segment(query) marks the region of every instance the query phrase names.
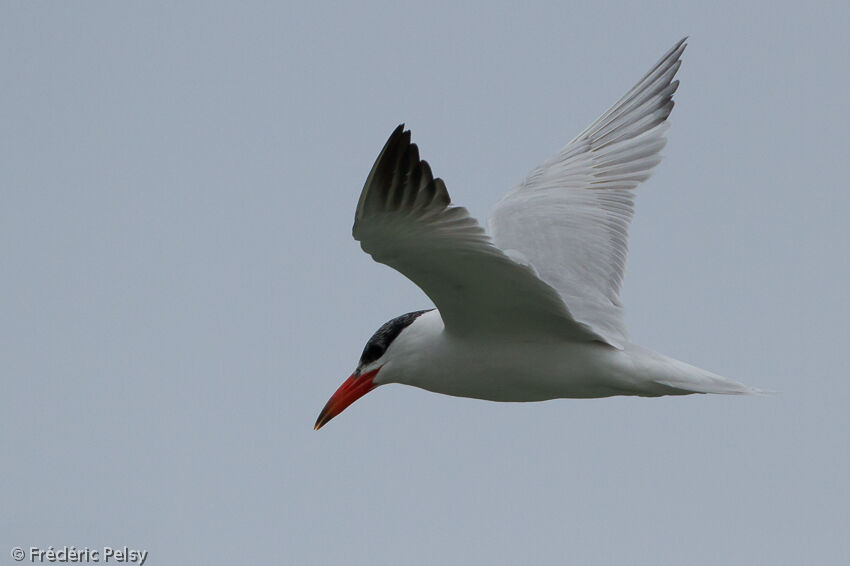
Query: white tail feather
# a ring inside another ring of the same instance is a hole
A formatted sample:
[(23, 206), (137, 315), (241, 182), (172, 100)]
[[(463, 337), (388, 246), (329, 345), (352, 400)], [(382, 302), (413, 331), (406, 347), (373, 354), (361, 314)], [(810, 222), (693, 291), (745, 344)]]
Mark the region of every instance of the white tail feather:
[(654, 352), (649, 354), (655, 360), (651, 372), (653, 382), (665, 386), (681, 390), (686, 392), (739, 395), (769, 393), (726, 378), (675, 359)]

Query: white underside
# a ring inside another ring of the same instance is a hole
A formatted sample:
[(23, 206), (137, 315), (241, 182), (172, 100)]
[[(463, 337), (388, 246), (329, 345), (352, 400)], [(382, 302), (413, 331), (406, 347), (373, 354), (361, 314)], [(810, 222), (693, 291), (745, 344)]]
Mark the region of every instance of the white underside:
[(464, 337), (446, 333), (438, 311), (434, 310), (423, 315), (402, 332), (375, 366), (382, 366), (375, 383), (401, 383), (448, 395), (500, 401), (538, 401), (557, 398), (591, 398), (620, 395), (658, 396), (697, 393), (741, 394), (758, 392), (741, 384), (632, 344), (626, 344), (622, 350), (597, 342), (574, 342), (524, 337)]

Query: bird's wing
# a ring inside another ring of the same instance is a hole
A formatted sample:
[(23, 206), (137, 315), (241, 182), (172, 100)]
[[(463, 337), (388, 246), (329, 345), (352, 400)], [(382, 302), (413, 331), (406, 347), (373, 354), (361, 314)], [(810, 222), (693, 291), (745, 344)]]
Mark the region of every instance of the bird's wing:
[(628, 227), (633, 215), (634, 188), (648, 177), (661, 159), (659, 152), (665, 145), (666, 120), (674, 105), (672, 97), (679, 84), (673, 79), (681, 63), (680, 58), (686, 46), (684, 38), (670, 49), (652, 69), (613, 106), (551, 159), (535, 170), (497, 204), (489, 219), (489, 230), (494, 243), (513, 257), (522, 258), (534, 268), (541, 279), (556, 289), (575, 319), (587, 325), (612, 346), (621, 347), (628, 339), (623, 320), (619, 294), (626, 262)]
[(417, 284), (433, 301), (439, 310), (447, 331), (465, 334), (517, 334), (541, 333), (576, 340), (598, 340), (602, 339), (584, 325), (574, 321), (557, 292), (537, 277), (532, 270), (513, 261), (494, 245), (481, 227), (465, 208), (452, 205), (443, 180), (433, 177), (428, 163), (420, 160), (417, 145), (410, 143), (410, 131), (403, 131), (403, 124), (393, 132), (377, 159), (365, 183), (356, 211), (353, 236), (373, 259), (397, 270)]

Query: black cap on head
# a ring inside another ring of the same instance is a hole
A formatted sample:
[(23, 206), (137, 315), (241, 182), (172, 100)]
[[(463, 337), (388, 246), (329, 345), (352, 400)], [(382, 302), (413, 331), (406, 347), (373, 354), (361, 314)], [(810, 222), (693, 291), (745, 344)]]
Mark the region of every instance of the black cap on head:
[(395, 318), (385, 323), (374, 333), (367, 343), (363, 351), (358, 365), (358, 369), (380, 358), (396, 337), (419, 316), (434, 309), (428, 309), (408, 313)]

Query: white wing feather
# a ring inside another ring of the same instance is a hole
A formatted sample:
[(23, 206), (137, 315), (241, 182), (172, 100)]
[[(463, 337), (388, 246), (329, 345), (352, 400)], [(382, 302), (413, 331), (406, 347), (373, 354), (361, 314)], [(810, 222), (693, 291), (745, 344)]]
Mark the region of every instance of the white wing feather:
[(661, 159), (659, 153), (665, 144), (666, 120), (673, 107), (672, 96), (679, 84), (673, 79), (681, 63), (680, 58), (686, 46), (684, 38), (667, 52), (657, 64), (620, 100), (551, 159), (535, 170), (517, 187), (504, 196), (489, 217), (489, 227), (493, 242), (513, 258), (525, 258), (541, 279), (556, 289), (574, 318), (590, 327), (610, 345), (620, 348), (628, 341), (619, 296), (626, 261), (628, 229), (633, 214), (634, 188), (648, 177)]
[(573, 319), (556, 291), (537, 277), (532, 270), (513, 261), (493, 244), (482, 228), (462, 207), (452, 206), (443, 181), (433, 177), (427, 162), (420, 161), (417, 146), (410, 143), (410, 133), (399, 126), (390, 137), (367, 178), (356, 211), (353, 236), (374, 259), (395, 269), (413, 281), (432, 299), (439, 310), (447, 331), (473, 335), (492, 334), (546, 335), (581, 341), (602, 340), (599, 336)]

